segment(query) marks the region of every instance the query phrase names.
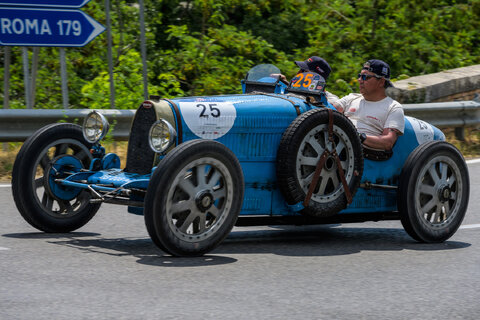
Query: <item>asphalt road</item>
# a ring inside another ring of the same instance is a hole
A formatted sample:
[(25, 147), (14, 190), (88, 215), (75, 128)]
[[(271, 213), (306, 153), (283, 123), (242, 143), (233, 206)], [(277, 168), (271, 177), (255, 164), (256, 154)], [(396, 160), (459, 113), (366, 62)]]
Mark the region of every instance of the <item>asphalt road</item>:
[(478, 319), (480, 311), (480, 207), (476, 200), (480, 198), (480, 163), (470, 163), (471, 193), (467, 216), (461, 229), (444, 244), (420, 244), (409, 238), (398, 221), (305, 227), (286, 226), (274, 227), (236, 228), (222, 245), (210, 254), (200, 258), (171, 258), (152, 245), (144, 226), (143, 217), (128, 214), (123, 206), (104, 205), (94, 219), (82, 229), (70, 234), (46, 234), (38, 232), (23, 221), (13, 203), (10, 187), (0, 186), (0, 319), (187, 319), (328, 319)]

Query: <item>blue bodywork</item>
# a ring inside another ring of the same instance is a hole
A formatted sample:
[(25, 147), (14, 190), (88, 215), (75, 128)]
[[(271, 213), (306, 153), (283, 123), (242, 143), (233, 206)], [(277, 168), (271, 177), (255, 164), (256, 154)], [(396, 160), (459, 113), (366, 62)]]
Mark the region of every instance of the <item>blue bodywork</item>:
[[(334, 108), (326, 101), (325, 94), (321, 97), (324, 106), (314, 106), (297, 95), (286, 93), (286, 86), (269, 77), (260, 80), (276, 86), (271, 93), (253, 92), (246, 94), (180, 98), (164, 101), (170, 108), (178, 135), (176, 145), (192, 139), (214, 139), (231, 149), (238, 159), (242, 167), (245, 181), (245, 192), (242, 209), (239, 215), (260, 215), (295, 216), (303, 208), (301, 204), (288, 206), (276, 185), (276, 154), (282, 135), (290, 124), (298, 115), (314, 108)], [(396, 196), (399, 177), (404, 163), (409, 155), (419, 144), (431, 140), (445, 140), (444, 134), (440, 130), (429, 124), (411, 117), (406, 117), (404, 135), (399, 137), (393, 149), (393, 155), (389, 160), (377, 161), (365, 159), (361, 185), (354, 196), (353, 201), (341, 214), (355, 213), (388, 212), (397, 210)], [(104, 155), (99, 149), (89, 171), (80, 171), (77, 163), (68, 158), (61, 160), (74, 168), (73, 172), (59, 183), (54, 183), (51, 178), (52, 191), (64, 197), (69, 197), (82, 189), (95, 190), (100, 199), (105, 193), (113, 195), (121, 194), (130, 198), (129, 212), (140, 214), (143, 212), (141, 191), (147, 191), (150, 177), (156, 166), (146, 173), (134, 173), (121, 170), (118, 156), (110, 154)], [(157, 103), (159, 101), (146, 101), (139, 108)], [(241, 84), (245, 93), (245, 83)], [(162, 161), (160, 156), (156, 161)]]

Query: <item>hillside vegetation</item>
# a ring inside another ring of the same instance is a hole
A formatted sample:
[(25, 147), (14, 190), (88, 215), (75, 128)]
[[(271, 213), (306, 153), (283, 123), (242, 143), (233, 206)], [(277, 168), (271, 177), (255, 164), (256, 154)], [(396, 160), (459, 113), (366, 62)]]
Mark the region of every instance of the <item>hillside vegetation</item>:
[[(295, 72), (294, 60), (303, 60), (312, 55), (322, 56), (331, 64), (333, 71), (328, 81), (328, 89), (340, 96), (357, 90), (356, 76), (364, 61), (371, 58), (381, 58), (391, 65), (393, 78), (402, 78), (480, 63), (480, 0), (460, 1), (431, 0), (417, 1), (391, 0), (328, 1), (308, 0), (197, 0), (186, 1), (166, 0), (145, 0), (146, 12), (149, 93), (167, 97), (232, 93), (240, 93), (239, 81), (252, 66), (261, 63), (274, 63), (290, 78)], [(111, 5), (116, 101), (116, 108), (135, 109), (142, 99), (143, 91), (140, 47), (139, 8), (136, 1), (112, 0)], [(67, 49), (70, 104), (72, 108), (110, 108), (107, 60), (107, 37), (104, 33), (84, 47)], [(40, 48), (35, 108), (62, 108), (62, 103), (58, 48)], [(12, 54), (10, 89), (10, 108), (25, 108), (23, 81), (22, 55), (20, 47), (13, 47)], [(82, 9), (101, 23), (106, 24), (104, 1), (92, 0)], [(4, 48), (0, 48), (0, 71), (3, 75)], [(3, 101), (3, 76), (0, 95)]]

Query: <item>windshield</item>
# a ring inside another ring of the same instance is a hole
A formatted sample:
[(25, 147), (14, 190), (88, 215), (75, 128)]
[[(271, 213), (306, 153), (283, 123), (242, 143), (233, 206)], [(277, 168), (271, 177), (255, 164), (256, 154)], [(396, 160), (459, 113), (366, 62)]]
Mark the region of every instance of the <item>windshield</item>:
[(273, 78), (277, 79), (279, 74), (280, 74), (280, 69), (275, 66), (271, 64), (261, 64), (254, 67), (248, 71), (246, 78), (246, 80), (252, 81), (256, 81), (266, 77), (270, 77), (270, 75), (275, 74), (277, 75), (273, 77)]

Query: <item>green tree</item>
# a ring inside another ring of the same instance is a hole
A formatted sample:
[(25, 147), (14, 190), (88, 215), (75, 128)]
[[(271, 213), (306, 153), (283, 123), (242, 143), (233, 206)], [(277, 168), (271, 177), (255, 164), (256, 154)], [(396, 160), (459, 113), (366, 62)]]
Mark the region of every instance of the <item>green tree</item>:
[[(314, 55), (323, 56), (334, 69), (328, 81), (328, 90), (340, 96), (357, 90), (356, 76), (364, 61), (370, 58), (378, 58), (389, 62), (394, 77), (407, 77), (480, 63), (480, 0), (428, 0), (424, 1), (378, 0), (186, 0), (145, 0), (145, 6), (149, 92), (166, 97), (239, 93), (241, 80), (250, 67), (260, 63), (274, 63), (291, 79), (297, 68), (293, 62)], [(113, 62), (117, 108), (135, 108), (142, 99), (143, 89), (140, 50), (139, 8), (136, 0), (111, 0), (113, 48)], [(109, 108), (110, 93), (107, 60), (107, 37), (105, 32), (85, 47), (67, 49), (70, 105), (75, 108)], [(62, 108), (58, 48), (40, 48), (36, 108)], [(25, 108), (21, 48), (12, 48), (11, 81), (11, 108)], [(101, 23), (106, 24), (104, 1), (92, 0), (82, 9)], [(0, 72), (3, 72), (3, 50), (0, 50)]]

